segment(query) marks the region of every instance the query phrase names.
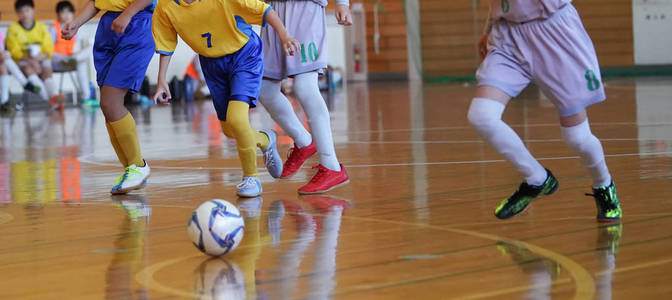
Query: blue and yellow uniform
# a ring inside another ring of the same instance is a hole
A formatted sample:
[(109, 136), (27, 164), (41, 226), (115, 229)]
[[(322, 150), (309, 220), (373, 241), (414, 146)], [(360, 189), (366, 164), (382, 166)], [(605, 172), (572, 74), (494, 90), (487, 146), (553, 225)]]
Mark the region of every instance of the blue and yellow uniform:
[(125, 32), (121, 35), (111, 30), (112, 23), (134, 0), (93, 0), (97, 9), (106, 11), (100, 20), (96, 34), (93, 52), (94, 62), (97, 73), (97, 82), (99, 86), (109, 86), (126, 89), (137, 92), (140, 88), (145, 76), (147, 68), (154, 54), (154, 40), (151, 34), (152, 13), (156, 5), (156, 0), (143, 10), (137, 13), (130, 21)]
[(250, 24), (264, 25), (266, 15), (272, 7), (259, 0), (199, 0), (189, 4), (181, 0), (162, 0), (158, 3), (154, 16), (152, 29), (158, 53), (171, 56), (176, 47), (178, 35), (194, 50), (200, 55), (200, 61), (206, 82), (211, 91), (219, 119), (225, 122), (229, 100), (244, 101), (251, 107), (256, 106), (263, 73), (263, 52), (261, 40), (253, 30)]

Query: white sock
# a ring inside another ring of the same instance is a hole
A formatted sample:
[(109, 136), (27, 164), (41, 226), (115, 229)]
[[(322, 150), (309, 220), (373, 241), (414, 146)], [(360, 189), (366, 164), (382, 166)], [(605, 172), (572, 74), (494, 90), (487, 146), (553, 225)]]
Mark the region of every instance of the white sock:
[(312, 142), (312, 138), (310, 134), (298, 119), (294, 110), (290, 102), (280, 90), (281, 81), (263, 80), (259, 100), (269, 113), (273, 119), (294, 141), (297, 147), (301, 148), (310, 145)]
[(12, 76), (13, 76), (18, 80), (22, 87), (26, 85), (28, 82), (27, 78), (25, 76), (16, 63), (11, 59), (8, 59), (4, 61), (4, 63)]
[(294, 77), (294, 92), (301, 103), (308, 119), (313, 139), (315, 143), (317, 151), (320, 155), (320, 163), (327, 168), (334, 171), (340, 171), (341, 169), (335, 151), (330, 122), (330, 116), (325, 102), (320, 92), (318, 82), (318, 72), (309, 72), (307, 73), (299, 74)]
[(9, 101), (9, 83), (10, 76), (5, 74), (4, 75), (0, 75), (0, 101), (3, 105)]
[(601, 187), (610, 185), (612, 179), (608, 169), (606, 163), (602, 146), (599, 140), (591, 132), (588, 120), (580, 124), (572, 127), (562, 127), (562, 133), (565, 140), (568, 145), (579, 154), (581, 162), (587, 169), (593, 181), (593, 187)]
[(505, 105), (497, 101), (483, 98), (474, 98), (469, 109), (468, 116), (469, 121), (482, 136), (486, 140), (503, 156), (514, 165), (517, 170), (526, 177), (525, 179), (528, 184), (538, 186), (543, 184), (547, 177), (547, 172), (531, 154), (514, 130), (501, 120)]
[(50, 77), (44, 80), (44, 86), (46, 87), (47, 93), (50, 98), (56, 95), (57, 91), (55, 82), (53, 78), (54, 77)]
[(31, 82), (34, 86), (39, 86), (40, 90), (39, 94), (42, 99), (46, 101), (50, 99), (45, 86), (41, 79), (35, 74), (28, 76), (27, 80)]
[(91, 99), (91, 95), (86, 65), (82, 63), (79, 63), (76, 71), (80, 89), (83, 99)]

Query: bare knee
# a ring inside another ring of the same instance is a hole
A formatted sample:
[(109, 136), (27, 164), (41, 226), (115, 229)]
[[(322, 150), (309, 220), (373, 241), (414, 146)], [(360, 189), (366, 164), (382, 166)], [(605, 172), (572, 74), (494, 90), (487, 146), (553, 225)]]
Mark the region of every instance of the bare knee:
[(128, 112), (124, 105), (124, 98), (128, 90), (114, 87), (104, 86), (100, 88), (101, 94), (101, 98), (100, 105), (102, 110), (105, 117), (108, 122), (113, 122), (118, 120), (124, 117)]
[(44, 80), (48, 79), (52, 77), (53, 72), (51, 68), (46, 67), (42, 69), (42, 72), (40, 76), (42, 80)]
[(36, 74), (36, 70), (31, 66), (30, 65), (26, 65), (21, 67), (21, 70), (26, 76), (30, 76)]

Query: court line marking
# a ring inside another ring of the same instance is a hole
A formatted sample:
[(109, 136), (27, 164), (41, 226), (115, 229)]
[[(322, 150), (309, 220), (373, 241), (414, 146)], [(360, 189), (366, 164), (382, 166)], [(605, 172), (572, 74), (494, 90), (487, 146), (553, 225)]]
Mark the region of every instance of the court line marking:
[[(620, 273), (659, 266), (662, 265), (672, 263), (672, 259), (664, 259), (656, 261), (638, 264), (630, 266), (619, 268), (618, 267), (612, 270), (605, 270), (598, 272), (594, 273), (595, 276), (603, 276), (611, 273), (612, 275), (616, 273)], [(486, 292), (475, 295), (460, 297), (462, 299), (475, 299), (492, 298), (492, 297), (505, 295), (513, 293), (526, 291), (535, 287), (531, 285), (525, 285), (527, 286), (522, 286), (505, 289), (500, 290), (491, 292)], [(563, 279), (553, 280), (551, 283), (552, 286), (566, 284), (572, 282), (568, 279), (564, 278)]]
[[(443, 165), (479, 164), (488, 163), (497, 163), (506, 162), (506, 160), (500, 159), (493, 159), (491, 160), (476, 160), (433, 162), (401, 163), (371, 164), (345, 165), (346, 168), (361, 168), (384, 167), (424, 166)], [(189, 167), (167, 166), (159, 166), (153, 165), (152, 169), (179, 170), (240, 170), (240, 168), (222, 167)], [(650, 156), (672, 154), (672, 151), (662, 151), (660, 152), (644, 152), (632, 153), (610, 154), (605, 154), (605, 157), (612, 158), (619, 157)], [(118, 163), (97, 162), (81, 156), (79, 159), (81, 163), (103, 166), (113, 166), (117, 167)], [(558, 157), (545, 157), (537, 158), (538, 161), (567, 160), (580, 158), (577, 156), (560, 156)], [(310, 169), (310, 167), (304, 167), (301, 169)], [(258, 170), (265, 170), (265, 168), (258, 168)]]
[[(545, 257), (558, 263), (568, 271), (573, 279), (576, 289), (573, 299), (593, 299), (595, 292), (595, 286), (593, 277), (586, 269), (568, 257), (564, 256), (560, 254), (533, 244), (496, 235), (469, 230), (447, 227), (424, 224), (412, 223), (397, 221), (368, 218), (362, 218), (349, 216), (346, 218), (374, 222), (380, 222), (385, 223), (420, 227), (456, 233), (498, 242), (500, 241), (509, 243), (529, 250), (541, 256)], [(383, 284), (383, 288), (385, 286), (404, 284), (404, 281), (400, 282)]]
[[(400, 132), (423, 131), (457, 130), (462, 129), (472, 129), (472, 126), (447, 126), (443, 127), (426, 127), (412, 128), (390, 129), (371, 130), (361, 131), (350, 131), (344, 132), (349, 134), (372, 133)], [(635, 125), (639, 127), (671, 126), (672, 122), (639, 123), (635, 122), (592, 122), (589, 124), (593, 127), (600, 126), (616, 126)], [(560, 127), (560, 122), (554, 123), (525, 124), (507, 124), (511, 127), (517, 128), (518, 127)], [(345, 131), (336, 131), (334, 133), (342, 133)], [(337, 136), (343, 136), (342, 134)]]
[[(203, 254), (195, 254), (195, 255), (167, 260), (150, 266), (136, 273), (135, 279), (142, 284), (148, 287), (165, 293), (188, 297), (192, 297), (196, 294), (165, 286), (154, 279), (154, 274), (167, 266), (181, 261), (203, 256)], [(463, 230), (447, 227), (435, 226), (416, 223), (399, 222), (369, 218), (342, 216), (342, 218), (357, 219), (363, 219), (363, 221), (392, 223), (409, 226), (422, 227), (443, 231), (466, 232)], [(474, 295), (461, 297), (463, 299), (477, 299), (488, 298), (528, 290), (534, 286), (529, 285), (522, 286)], [(668, 263), (672, 262), (672, 259), (659, 261), (644, 263), (612, 270), (613, 273), (624, 272)], [(549, 259), (553, 260), (559, 263), (569, 271), (571, 271), (559, 261), (535, 251), (527, 246), (531, 244), (525, 242), (517, 243), (513, 243), (525, 247), (529, 250)], [(513, 240), (492, 235), (475, 232), (480, 237), (487, 235), (491, 237), (484, 239), (509, 242), (510, 244)], [(382, 288), (386, 286), (391, 286), (398, 285), (399, 283), (382, 286), (360, 286), (360, 289)], [(571, 282), (569, 279), (560, 279), (552, 281), (552, 284), (565, 284)], [(158, 207), (181, 208), (190, 208), (185, 206), (169, 205), (155, 205)], [(607, 273), (608, 271), (593, 273), (597, 276), (601, 276)], [(258, 246), (259, 245), (248, 245), (239, 249)], [(295, 240), (287, 240), (280, 243), (288, 243)], [(652, 216), (640, 214), (631, 216)], [(667, 216), (670, 214), (653, 214), (656, 215)], [(430, 276), (425, 280), (431, 280), (434, 276)], [(583, 269), (580, 265), (579, 268)], [(536, 247), (542, 249), (544, 248)]]
[[(341, 142), (341, 144), (485, 144), (485, 140), (476, 139), (471, 140), (417, 140), (395, 141), (360, 141), (354, 140)], [(644, 141), (656, 142), (662, 140), (668, 141), (671, 139), (634, 138), (600, 138), (600, 142), (621, 142)], [(521, 139), (525, 143), (543, 143), (560, 142), (564, 143), (565, 139)]]
[[(527, 249), (543, 257), (545, 257), (556, 262), (566, 269), (573, 278), (576, 289), (574, 299), (592, 299), (595, 293), (594, 279), (590, 273), (580, 265), (571, 259), (567, 257), (544, 248), (525, 242), (490, 234), (468, 230), (424, 224), (367, 218), (344, 216), (342, 218), (347, 219), (358, 220), (366, 222), (374, 222), (433, 229), (441, 231), (445, 231), (489, 240), (497, 242), (502, 241)], [(170, 294), (188, 297), (193, 297), (195, 293), (190, 293), (177, 289), (163, 285), (154, 278), (154, 274), (161, 269), (169, 265), (194, 257), (202, 257), (202, 254), (171, 259), (149, 266), (138, 272), (135, 277), (136, 281), (151, 289)], [(368, 286), (364, 289), (381, 288), (389, 286), (397, 286), (401, 284), (408, 284), (414, 281), (422, 281), (423, 279), (417, 279), (413, 280)], [(431, 280), (433, 276), (425, 277), (425, 280)], [(359, 291), (362, 287), (354, 289)], [(257, 245), (249, 245), (249, 247)]]

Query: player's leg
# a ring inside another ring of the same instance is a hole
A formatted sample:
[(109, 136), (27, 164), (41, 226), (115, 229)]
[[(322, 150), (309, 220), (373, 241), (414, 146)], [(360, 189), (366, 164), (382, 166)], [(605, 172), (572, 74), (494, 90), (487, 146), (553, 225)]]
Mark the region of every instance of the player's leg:
[(593, 197), (595, 197), (598, 211), (597, 218), (601, 221), (609, 221), (615, 219), (620, 219), (622, 213), (615, 186), (608, 168), (606, 162), (603, 148), (600, 141), (591, 131), (585, 109), (579, 113), (571, 116), (560, 118), (562, 134), (568, 146), (574, 150), (579, 155), (581, 163), (587, 170), (592, 180)]
[(120, 36), (112, 31), (110, 27), (117, 15), (106, 13), (100, 20), (93, 52), (98, 84), (101, 88), (101, 108), (109, 127), (114, 134), (110, 134), (111, 141), (119, 145), (114, 150), (124, 155), (118, 155), (120, 162), (125, 163), (125, 171), (110, 191), (114, 194), (119, 194), (144, 187), (152, 171), (142, 156), (135, 121), (124, 105), (124, 98), (127, 92), (137, 92), (140, 88), (144, 79), (148, 65), (154, 54), (154, 44), (151, 32), (151, 14), (142, 12), (137, 14), (132, 18), (124, 35)]
[[(579, 156), (582, 163), (592, 178), (592, 188), (597, 207), (597, 220), (602, 221), (619, 220), (622, 214), (616, 190), (605, 161), (604, 151), (599, 140), (591, 131), (586, 112), (586, 107), (605, 100), (606, 96), (602, 82), (599, 65), (592, 41), (584, 29), (579, 16), (573, 6), (569, 5), (564, 9), (557, 12), (557, 16), (545, 22), (533, 39), (543, 39), (532, 44), (537, 55), (538, 66), (533, 70), (537, 82), (544, 91), (553, 101), (558, 111), (563, 136), (566, 142)], [(559, 60), (563, 62), (562, 68), (547, 68)]]
[(259, 100), (264, 106), (274, 120), (294, 141), (294, 146), (291, 150), (288, 158), (283, 167), (281, 178), (286, 178), (296, 173), (307, 159), (317, 152), (311, 136), (297, 117), (290, 102), (281, 91), (281, 80), (263, 79)]
[(41, 70), (40, 77), (44, 83), (52, 108), (57, 108), (62, 111), (64, 103), (64, 98), (61, 94), (60, 96), (57, 86), (53, 77), (53, 69), (51, 64), (51, 60), (45, 60), (41, 62)]
[[(34, 83), (28, 80), (19, 67), (13, 60), (8, 52), (0, 53), (0, 59), (7, 69), (9, 74), (15, 78), (24, 88), (27, 91), (35, 93), (40, 93), (40, 87)], [(39, 78), (37, 78), (38, 84), (42, 84), (39, 82)]]
[(81, 51), (78, 53), (73, 55), (72, 58), (77, 62), (76, 71), (77, 79), (79, 87), (79, 91), (84, 101), (94, 100), (92, 104), (96, 104), (97, 106), (97, 101), (92, 97), (91, 92), (89, 80), (88, 67), (89, 58), (90, 56), (88, 51)]
[(228, 102), (228, 107), (226, 110), (226, 120), (222, 122), (222, 128), (225, 134), (236, 139), (239, 158), (243, 169), (243, 180), (237, 187), (239, 196), (244, 197), (256, 197), (261, 195), (262, 191), (261, 183), (257, 169), (257, 147), (264, 148), (268, 146), (270, 142), (269, 137), (265, 134), (252, 129), (249, 122), (249, 102), (240, 100), (233, 100)]
[(143, 186), (150, 174), (150, 169), (144, 160), (141, 154), (135, 121), (132, 116), (123, 104), (125, 95), (129, 90), (110, 86), (101, 86), (101, 108), (105, 117), (110, 140), (120, 162), (125, 167), (125, 172), (116, 180), (111, 192), (114, 194), (122, 194), (132, 190), (137, 189)]
[(316, 148), (320, 156), (320, 164), (318, 167), (318, 172), (309, 183), (299, 189), (299, 193), (304, 194), (312, 194), (325, 192), (339, 186), (345, 184), (350, 181), (347, 173), (339, 162), (336, 156), (331, 128), (329, 112), (319, 89), (318, 80), (318, 73), (314, 71), (295, 75), (294, 86), (294, 92), (301, 103), (306, 114)]
[(2, 106), (3, 110), (5, 109), (5, 105), (8, 103), (10, 94), (9, 93), (9, 87), (10, 81), (9, 72), (6, 66), (3, 61), (0, 60), (0, 103)]
[(46, 101), (49, 100), (49, 96), (42, 80), (38, 75), (38, 70), (35, 69), (33, 65), (25, 61), (21, 61), (19, 65), (22, 74), (26, 77), (28, 82), (34, 86), (37, 87), (38, 93), (41, 99)]
[(479, 132), (481, 136), (493, 146), (500, 155), (504, 156), (506, 160), (513, 164), (520, 174), (524, 176), (525, 180), (514, 194), (502, 201), (495, 211), (496, 217), (504, 219), (512, 217), (520, 213), (537, 197), (553, 193), (557, 187), (557, 181), (551, 173), (542, 166), (532, 155), (516, 132), (502, 120), (502, 115), (507, 104), (511, 97), (500, 89), (486, 85), (482, 85), (477, 89), (476, 96), (472, 101), (468, 114), (468, 119), (472, 126)]

